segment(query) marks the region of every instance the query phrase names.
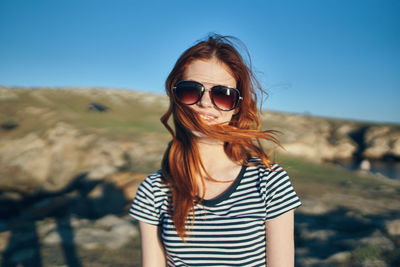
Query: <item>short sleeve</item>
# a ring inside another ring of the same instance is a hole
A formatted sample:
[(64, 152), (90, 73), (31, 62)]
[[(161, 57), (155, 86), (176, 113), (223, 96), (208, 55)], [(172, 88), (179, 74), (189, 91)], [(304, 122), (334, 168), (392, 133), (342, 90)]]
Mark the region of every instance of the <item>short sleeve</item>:
[(260, 173), (260, 183), (261, 193), (266, 205), (266, 216), (265, 220), (267, 221), (298, 207), (301, 206), (301, 202), (294, 189), (291, 184), (290, 179), (286, 172), (277, 164), (271, 165), (271, 169), (263, 169)]
[(138, 220), (154, 225), (159, 225), (160, 219), (160, 210), (157, 206), (156, 199), (156, 194), (157, 188), (154, 184), (155, 182), (153, 178), (149, 176), (142, 182), (138, 188), (135, 196), (132, 203), (129, 213), (132, 217)]

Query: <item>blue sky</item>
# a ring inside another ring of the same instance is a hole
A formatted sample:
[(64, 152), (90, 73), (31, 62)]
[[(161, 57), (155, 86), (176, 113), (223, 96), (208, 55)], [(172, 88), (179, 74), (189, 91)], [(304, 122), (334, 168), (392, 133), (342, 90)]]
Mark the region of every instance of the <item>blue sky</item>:
[(13, 86), (63, 86), (108, 87), (164, 93), (164, 81), (179, 55), (196, 41), (204, 37), (210, 32), (236, 36), (244, 42), (250, 53), (257, 76), (270, 95), (262, 107), (271, 110), (368, 121), (400, 123), (400, 0), (293, 0), (257, 1), (221, 0), (187, 1), (85, 0), (0, 0), (0, 85)]

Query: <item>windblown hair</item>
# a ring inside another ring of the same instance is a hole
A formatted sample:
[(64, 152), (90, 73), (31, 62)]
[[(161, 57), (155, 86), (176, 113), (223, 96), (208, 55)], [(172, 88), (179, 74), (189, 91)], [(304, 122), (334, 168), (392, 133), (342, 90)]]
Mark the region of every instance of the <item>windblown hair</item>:
[[(165, 114), (161, 117), (161, 121), (172, 135), (172, 140), (165, 152), (162, 164), (163, 181), (172, 189), (172, 205), (171, 209), (172, 217), (176, 230), (182, 239), (187, 235), (186, 222), (194, 222), (194, 205), (204, 200), (205, 184), (202, 174), (206, 175), (207, 179), (216, 180), (208, 175), (201, 160), (196, 141), (197, 136), (192, 132), (199, 132), (223, 142), (225, 152), (231, 160), (242, 165), (252, 165), (247, 160), (252, 157), (259, 157), (265, 166), (270, 166), (270, 159), (261, 146), (260, 139), (268, 140), (280, 145), (273, 135), (275, 132), (271, 130), (260, 131), (260, 122), (257, 112), (257, 98), (256, 89), (263, 91), (256, 79), (251, 69), (251, 62), (247, 65), (231, 40), (238, 40), (233, 38), (213, 34), (207, 40), (199, 42), (185, 51), (177, 61), (165, 83), (166, 92), (170, 100), (170, 105)], [(202, 122), (198, 115), (188, 107), (177, 102), (173, 93), (173, 88), (176, 83), (184, 78), (185, 69), (192, 61), (216, 59), (227, 66), (235, 79), (242, 98), (229, 124), (208, 125)], [(199, 176), (201, 183), (203, 195), (199, 197)], [(172, 114), (174, 129), (167, 123)], [(191, 210), (193, 218), (188, 218)]]

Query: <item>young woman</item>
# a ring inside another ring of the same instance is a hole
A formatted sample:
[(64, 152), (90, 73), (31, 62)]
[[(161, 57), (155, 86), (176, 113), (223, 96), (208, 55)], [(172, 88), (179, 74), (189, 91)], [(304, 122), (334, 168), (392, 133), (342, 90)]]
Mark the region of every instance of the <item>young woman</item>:
[[(214, 35), (190, 48), (181, 55), (166, 81), (166, 90), (170, 100), (170, 107), (161, 119), (173, 137), (165, 153), (161, 170), (148, 176), (139, 187), (129, 213), (139, 221), (141, 236), (143, 266), (252, 266), (294, 266), (293, 210), (300, 205), (300, 201), (293, 189), (286, 173), (279, 165), (273, 164), (261, 147), (259, 140), (264, 139), (277, 143), (272, 131), (260, 131), (255, 88), (261, 89), (251, 71), (228, 37)], [(174, 128), (169, 126), (168, 121), (172, 114)]]

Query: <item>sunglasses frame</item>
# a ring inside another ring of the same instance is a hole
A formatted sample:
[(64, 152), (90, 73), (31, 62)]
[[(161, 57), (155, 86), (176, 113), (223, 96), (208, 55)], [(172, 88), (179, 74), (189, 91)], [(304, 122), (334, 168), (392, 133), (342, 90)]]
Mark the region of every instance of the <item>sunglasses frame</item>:
[[(193, 105), (197, 103), (201, 100), (204, 95), (204, 92), (209, 91), (211, 101), (216, 108), (223, 111), (230, 111), (236, 109), (239, 104), (240, 100), (244, 99), (240, 96), (240, 91), (236, 88), (228, 86), (222, 85), (216, 85), (207, 90), (204, 85), (199, 82), (190, 80), (181, 80), (177, 82), (173, 88), (174, 95), (177, 101), (182, 104), (187, 105)], [(234, 106), (230, 109), (225, 109), (221, 108), (215, 103), (211, 93), (212, 89), (219, 87), (220, 87), (233, 90), (236, 91), (238, 97), (236, 98)], [(176, 94), (176, 90), (178, 85), (184, 82), (188, 82), (193, 83), (200, 86), (201, 89), (199, 98), (193, 103), (191, 104), (186, 104), (181, 102), (178, 98)]]

